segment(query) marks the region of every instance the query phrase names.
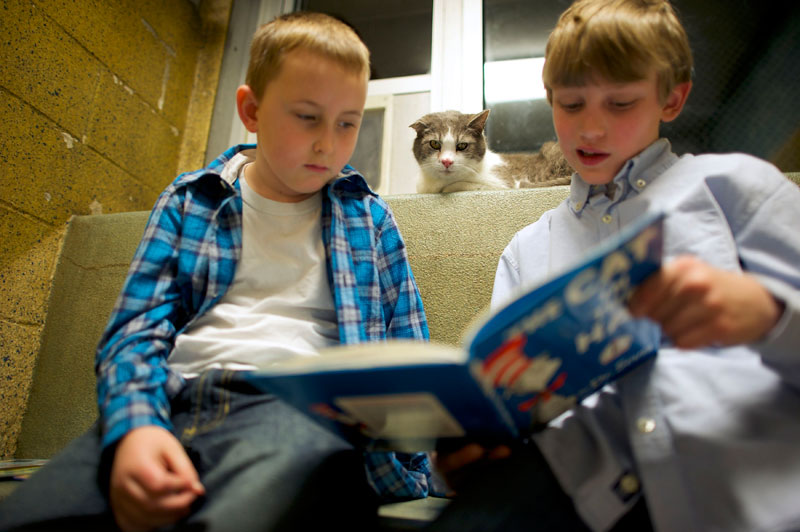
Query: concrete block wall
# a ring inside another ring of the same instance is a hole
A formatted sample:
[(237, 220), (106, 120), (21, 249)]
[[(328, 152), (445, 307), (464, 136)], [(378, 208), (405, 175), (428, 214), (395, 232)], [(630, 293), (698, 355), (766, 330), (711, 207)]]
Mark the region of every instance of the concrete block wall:
[(180, 172), (202, 167), (232, 0), (3, 0), (0, 10), (0, 170), (0, 459), (12, 457), (47, 308), (54, 263), (67, 220), (74, 214), (97, 214), (150, 209), (159, 192)]

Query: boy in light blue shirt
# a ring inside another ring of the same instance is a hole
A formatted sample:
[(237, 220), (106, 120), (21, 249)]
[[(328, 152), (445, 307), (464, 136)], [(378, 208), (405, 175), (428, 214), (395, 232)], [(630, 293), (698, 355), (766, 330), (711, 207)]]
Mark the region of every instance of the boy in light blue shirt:
[(438, 466), (454, 483), (461, 496), (441, 517), (434, 530), (496, 529), (722, 531), (800, 530), (800, 231), (800, 190), (774, 166), (745, 154), (675, 156), (668, 140), (659, 137), (659, 124), (678, 118), (691, 89), (692, 58), (686, 34), (667, 0), (578, 0), (561, 17), (548, 42), (543, 76), (561, 149), (575, 171), (568, 200), (516, 234), (500, 258), (491, 302), (501, 306), (515, 291), (538, 282), (581, 257), (585, 251), (649, 211), (665, 210), (665, 265), (633, 295), (630, 311), (660, 323), (663, 335), (658, 356), (550, 423), (521, 449), (503, 447), (487, 450), (475, 443), (439, 457)]
[(261, 27), (254, 36), (246, 84), (237, 89), (237, 110), (246, 128), (257, 135), (257, 145), (233, 147), (204, 169), (179, 176), (159, 197), (97, 352), (99, 426), (77, 440), (11, 495), (0, 508), (0, 530), (20, 528), (42, 530), (169, 530), (186, 528), (223, 531), (320, 529), (332, 522), (346, 523), (347, 528), (373, 530), (378, 500), (424, 497), (428, 491), (429, 466), (426, 454), (361, 453), (270, 394), (259, 393), (242, 374), (293, 357), (316, 356), (319, 349), (341, 343), (377, 342), (389, 337), (427, 339), (428, 331), (422, 304), (397, 227), (388, 205), (370, 190), (361, 175), (346, 164), (355, 148), (370, 74), (368, 49), (349, 26), (322, 14), (301, 13), (283, 16)]

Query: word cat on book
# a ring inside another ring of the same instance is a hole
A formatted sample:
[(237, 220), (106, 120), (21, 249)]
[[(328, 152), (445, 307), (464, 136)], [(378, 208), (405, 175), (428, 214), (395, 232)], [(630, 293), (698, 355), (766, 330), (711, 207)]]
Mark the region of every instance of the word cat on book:
[(417, 192), (422, 193), (453, 192), (457, 191), (539, 187), (569, 184), (572, 172), (556, 142), (545, 142), (539, 152), (501, 154), (491, 151), (487, 145), (484, 129), (490, 110), (485, 110), (476, 114), (466, 114), (456, 111), (446, 111), (427, 114), (409, 126), (417, 132), (413, 145), (413, 154), (420, 168), (420, 177), (417, 183)]

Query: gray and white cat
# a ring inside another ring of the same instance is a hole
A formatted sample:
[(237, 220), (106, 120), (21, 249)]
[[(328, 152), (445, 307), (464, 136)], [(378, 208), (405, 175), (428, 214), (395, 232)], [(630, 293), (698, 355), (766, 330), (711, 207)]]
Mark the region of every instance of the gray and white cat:
[(538, 153), (495, 153), (488, 148), (484, 132), (484, 127), (490, 111), (485, 110), (476, 114), (466, 114), (456, 111), (444, 111), (425, 115), (411, 125), (417, 134), (413, 144), (413, 153), (420, 168), (420, 176), (416, 190), (421, 193), (432, 193), (477, 190), (539, 187), (570, 184), (572, 172), (556, 142), (545, 142)]

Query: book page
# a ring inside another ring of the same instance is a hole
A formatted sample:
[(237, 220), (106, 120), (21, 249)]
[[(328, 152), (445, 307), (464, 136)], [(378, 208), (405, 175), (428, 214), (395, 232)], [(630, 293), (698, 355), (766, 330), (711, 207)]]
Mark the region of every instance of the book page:
[(298, 374), (314, 371), (325, 371), (414, 365), (435, 364), (452, 362), (456, 363), (465, 361), (467, 355), (461, 348), (447, 345), (417, 341), (396, 339), (387, 341), (335, 346), (320, 351), (317, 356), (312, 356), (287, 360), (272, 365), (258, 371), (268, 374)]
[(333, 403), (352, 418), (369, 427), (369, 436), (378, 439), (392, 440), (399, 439), (432, 439), (452, 437), (461, 437), (466, 434), (463, 428), (441, 403), (436, 396), (430, 393), (421, 392), (417, 393), (337, 397)]

